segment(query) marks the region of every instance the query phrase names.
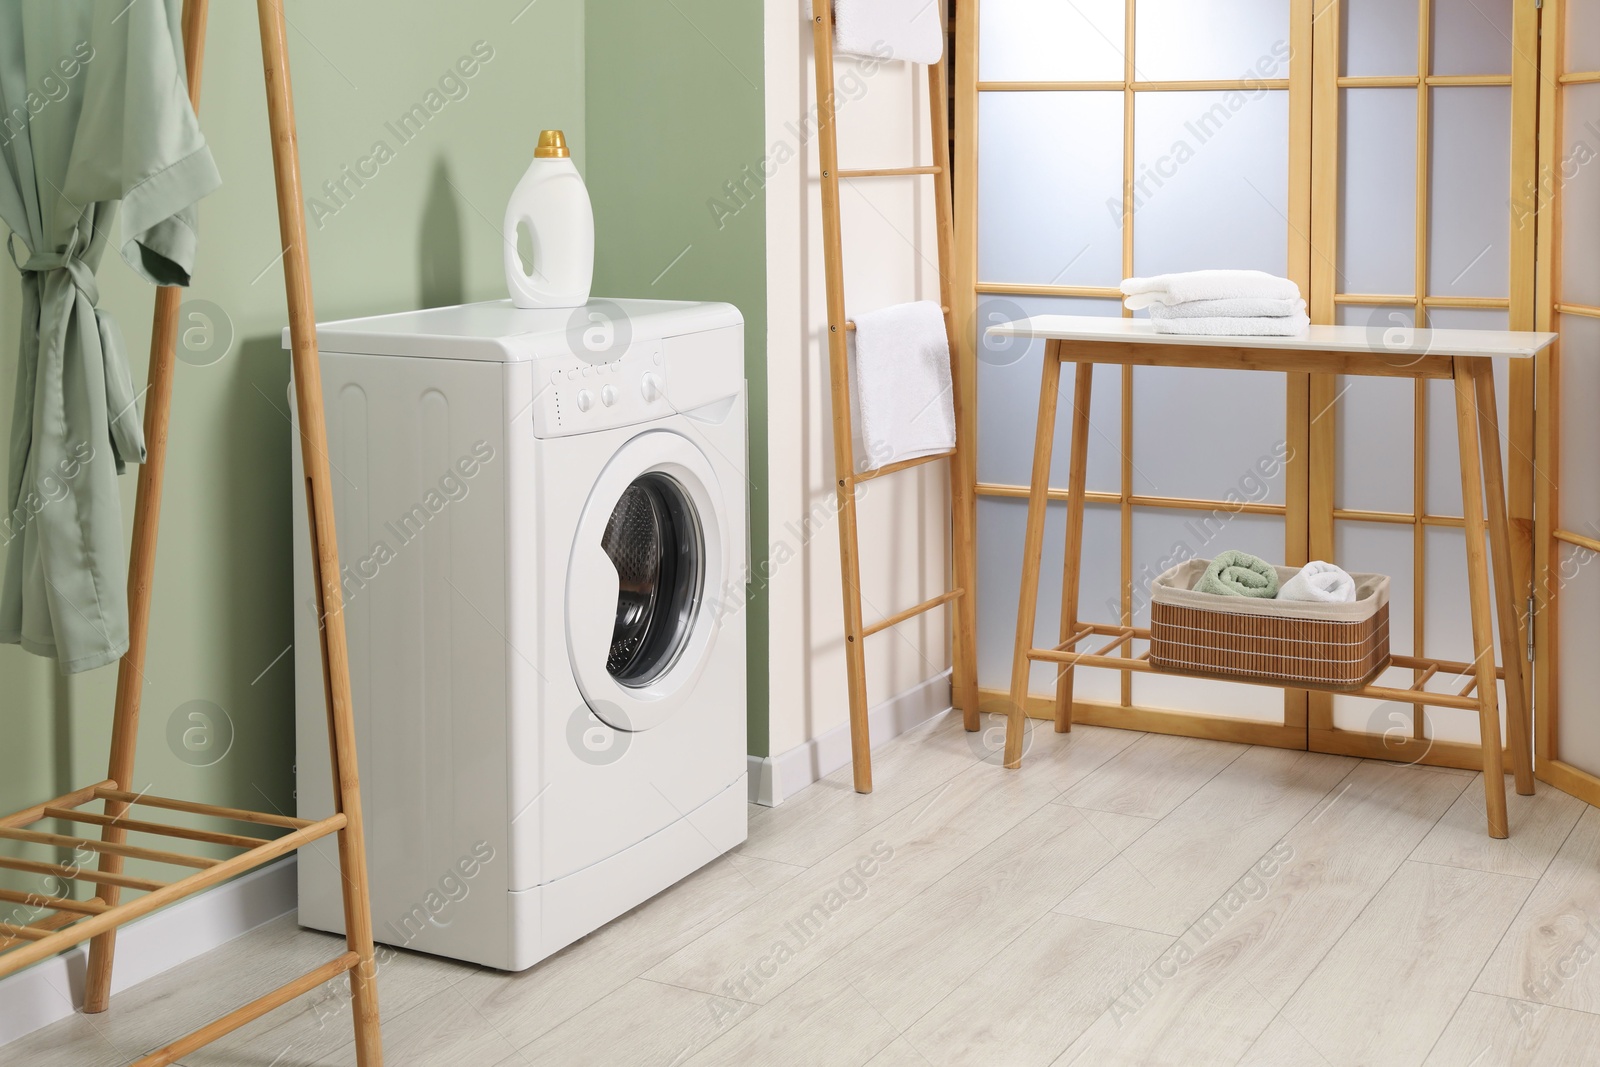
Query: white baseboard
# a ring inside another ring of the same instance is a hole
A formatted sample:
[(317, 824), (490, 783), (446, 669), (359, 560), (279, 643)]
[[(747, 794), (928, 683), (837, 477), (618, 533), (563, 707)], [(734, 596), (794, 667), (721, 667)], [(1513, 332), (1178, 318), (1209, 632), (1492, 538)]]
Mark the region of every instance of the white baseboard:
[[(292, 855), (120, 928), (112, 984), (113, 994), (197, 957), (265, 923), (295, 910), (297, 903), (296, 857)], [(0, 1047), (81, 1009), (88, 954), (87, 943), (0, 981)]]
[[(749, 798), (751, 802), (772, 807), (851, 761), (850, 724), (846, 723), (783, 753), (768, 757), (748, 756)], [(917, 726), (950, 708), (950, 670), (946, 671), (870, 709), (868, 714), (870, 734), (875, 747)]]

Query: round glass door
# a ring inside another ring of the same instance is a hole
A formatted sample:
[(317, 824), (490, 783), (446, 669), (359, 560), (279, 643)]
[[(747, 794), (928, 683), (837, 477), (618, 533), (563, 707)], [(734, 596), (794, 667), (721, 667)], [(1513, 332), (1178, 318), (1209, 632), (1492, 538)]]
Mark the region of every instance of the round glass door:
[(622, 685), (634, 690), (648, 686), (670, 670), (682, 654), (701, 606), (705, 569), (704, 533), (693, 503), (681, 484), (664, 473), (652, 472), (639, 477), (624, 490), (610, 516), (602, 538), (602, 548), (616, 569), (619, 583), (612, 637), (606, 664), (607, 672)]
[(574, 531), (566, 585), (566, 621), (569, 661), (580, 691), (591, 712), (618, 730), (640, 731), (662, 724), (694, 698), (696, 682), (706, 667), (720, 623), (713, 599), (727, 579), (726, 532), (729, 521), (714, 468), (697, 446), (676, 432), (650, 431), (625, 443), (599, 473)]

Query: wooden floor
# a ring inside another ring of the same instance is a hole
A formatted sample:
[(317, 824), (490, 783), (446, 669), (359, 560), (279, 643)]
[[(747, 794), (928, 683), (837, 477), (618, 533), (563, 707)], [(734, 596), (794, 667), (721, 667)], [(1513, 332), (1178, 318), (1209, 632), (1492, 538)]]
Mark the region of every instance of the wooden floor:
[[(1482, 783), (1462, 772), (1082, 727), (1065, 737), (1037, 729), (1023, 771), (1004, 774), (949, 715), (878, 750), (873, 795), (852, 793), (848, 767), (775, 809), (752, 808), (749, 843), (557, 956), (515, 977), (407, 954), (381, 972), (385, 1040), (390, 1067), (501, 1067), (580, 1064), (1107, 1065), (1583, 1064), (1600, 1059), (1600, 811), (1542, 785), (1536, 798), (1511, 797), (1511, 840), (1485, 837)], [(333, 954), (334, 941), (279, 920), (183, 968), (119, 994), (104, 1016), (71, 1018), (0, 1051), (0, 1063), (33, 1067), (112, 1067)], [(191, 1067), (291, 1067), (354, 1063), (346, 998), (332, 988), (283, 1009), (184, 1062)]]

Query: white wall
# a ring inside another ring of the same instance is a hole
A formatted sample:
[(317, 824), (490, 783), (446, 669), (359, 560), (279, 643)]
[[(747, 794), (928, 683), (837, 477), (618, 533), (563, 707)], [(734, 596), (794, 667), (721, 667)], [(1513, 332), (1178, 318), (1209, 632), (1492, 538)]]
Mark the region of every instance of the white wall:
[[(764, 578), (770, 583), (771, 753), (783, 754), (848, 722), (827, 360), (825, 292), (809, 0), (765, 0), (767, 183), (770, 567)], [(856, 182), (842, 191), (847, 305), (850, 315), (898, 302), (939, 298), (934, 202), (929, 178), (890, 178)], [(945, 589), (948, 545), (945, 465), (934, 464), (863, 486), (861, 496), (862, 588), (867, 623), (919, 602)], [(837, 62), (842, 167), (895, 166), (930, 162), (925, 68), (897, 62), (863, 65), (845, 57)], [(868, 700), (875, 706), (948, 669), (946, 614), (941, 609), (868, 640)]]

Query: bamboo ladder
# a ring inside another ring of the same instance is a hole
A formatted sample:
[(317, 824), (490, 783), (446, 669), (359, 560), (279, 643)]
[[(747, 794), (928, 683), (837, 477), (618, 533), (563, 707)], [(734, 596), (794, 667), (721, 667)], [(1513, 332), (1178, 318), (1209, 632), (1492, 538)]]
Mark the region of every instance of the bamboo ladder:
[[(352, 709), (318, 358), (282, 0), (257, 0), (290, 326), (292, 356), (313, 548), (317, 568), (322, 660), (331, 743), (336, 813), (312, 820), (157, 797), (133, 790), (133, 775), (173, 376), (181, 288), (157, 289), (145, 421), (148, 455), (138, 475), (129, 582), (129, 649), (120, 661), (108, 779), (0, 819), (0, 837), (98, 855), (98, 868), (0, 857), (0, 868), (96, 885), (99, 893), (88, 900), (0, 890), (0, 900), (48, 913), (27, 923), (0, 922), (0, 978), (92, 938), (84, 1010), (101, 1013), (108, 1005), (116, 931), (121, 925), (264, 864), (332, 833), (339, 836), (348, 950), (334, 959), (135, 1062), (131, 1067), (164, 1067), (342, 974), (349, 974), (358, 1067), (382, 1067), (374, 955)], [(190, 100), (198, 110), (208, 0), (185, 0), (182, 18)], [(249, 835), (147, 821), (137, 809), (197, 814), (257, 828)], [(239, 850), (221, 860), (125, 843), (129, 832), (175, 842), (203, 842)], [(126, 857), (187, 871), (169, 882), (122, 873)], [(45, 819), (100, 827), (99, 840), (26, 829)], [(130, 901), (119, 900), (122, 888), (145, 892)], [(80, 810), (98, 801), (102, 812)]]
[[(934, 165), (841, 170), (838, 163), (834, 77), (834, 31), (832, 0), (812, 0), (823, 221), (830, 383), (839, 527), (851, 742), (855, 791), (865, 794), (872, 790), (864, 639), (946, 604), (952, 604), (953, 703), (961, 707), (967, 731), (979, 728), (975, 674), (976, 628), (972, 543), (971, 479), (967, 477), (968, 440), (961, 386), (962, 378), (953, 311), (952, 260), (953, 220), (947, 78), (948, 49), (927, 71)], [(934, 176), (941, 297), (951, 362), (956, 438), (954, 449), (862, 471), (856, 471), (851, 418), (847, 335), (856, 325), (846, 318), (840, 199), (840, 180), (924, 175)], [(861, 483), (941, 460), (949, 461), (954, 588), (869, 625), (863, 625), (857, 490)], [(941, 2), (936, 10), (944, 33), (944, 8)]]

